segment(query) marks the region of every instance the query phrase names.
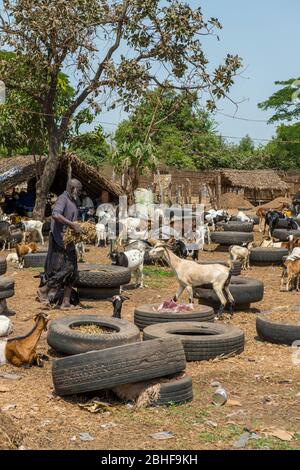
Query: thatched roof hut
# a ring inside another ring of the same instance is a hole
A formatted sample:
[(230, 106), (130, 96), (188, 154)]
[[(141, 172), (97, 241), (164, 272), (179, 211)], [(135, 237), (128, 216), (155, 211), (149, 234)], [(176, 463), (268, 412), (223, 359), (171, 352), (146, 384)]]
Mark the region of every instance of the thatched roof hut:
[(276, 171), (272, 170), (253, 170), (249, 171), (245, 170), (239, 170), (225, 169), (221, 171), (222, 181), (222, 185), (226, 186), (227, 185), (235, 188), (263, 190), (268, 190), (281, 191), (284, 193), (289, 191), (289, 185), (282, 180), (279, 176)]
[[(124, 194), (120, 185), (102, 174), (101, 170), (89, 165), (83, 161), (75, 154), (65, 154), (60, 157), (59, 167), (54, 180), (53, 187), (50, 189), (57, 194), (61, 193), (65, 188), (69, 173), (75, 178), (77, 178), (82, 182), (85, 189), (89, 196), (96, 199), (103, 191), (107, 192), (109, 196), (109, 200), (115, 200)], [(16, 156), (18, 157), (0, 158), (0, 195), (9, 189), (14, 187), (24, 182), (35, 179), (37, 174), (41, 173), (47, 157), (37, 158), (33, 156)]]

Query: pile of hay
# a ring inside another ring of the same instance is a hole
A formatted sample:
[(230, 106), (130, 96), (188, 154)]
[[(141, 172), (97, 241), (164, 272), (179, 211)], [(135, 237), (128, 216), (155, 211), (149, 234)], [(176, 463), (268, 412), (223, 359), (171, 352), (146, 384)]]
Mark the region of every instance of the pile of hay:
[(293, 202), (292, 201), (290, 198), (284, 197), (277, 197), (272, 201), (263, 205), (259, 206), (261, 208), (278, 210), (282, 210), (285, 206), (289, 205)]
[(0, 411), (0, 450), (15, 450), (19, 448), (22, 443), (23, 437), (21, 433), (17, 428), (11, 418), (7, 415)]
[(237, 209), (241, 208), (246, 209), (253, 209), (254, 206), (246, 199), (240, 195), (235, 193), (229, 192), (230, 193), (225, 193), (221, 195), (219, 203), (220, 207), (219, 208), (224, 210), (229, 209)]
[(96, 238), (96, 225), (90, 222), (82, 222), (84, 223), (79, 223), (79, 224), (81, 228), (81, 233), (77, 234), (70, 228), (67, 229), (64, 235), (64, 245), (67, 246), (72, 243), (76, 244), (82, 242), (86, 243), (87, 244), (95, 244)]

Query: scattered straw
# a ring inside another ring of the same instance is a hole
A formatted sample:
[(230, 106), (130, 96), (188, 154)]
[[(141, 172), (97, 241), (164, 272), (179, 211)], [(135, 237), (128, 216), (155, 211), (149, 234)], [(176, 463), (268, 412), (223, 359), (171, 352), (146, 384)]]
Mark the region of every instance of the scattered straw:
[(86, 324), (78, 326), (72, 327), (71, 328), (72, 330), (80, 333), (94, 335), (111, 334), (116, 333), (114, 329), (104, 327), (93, 324)]

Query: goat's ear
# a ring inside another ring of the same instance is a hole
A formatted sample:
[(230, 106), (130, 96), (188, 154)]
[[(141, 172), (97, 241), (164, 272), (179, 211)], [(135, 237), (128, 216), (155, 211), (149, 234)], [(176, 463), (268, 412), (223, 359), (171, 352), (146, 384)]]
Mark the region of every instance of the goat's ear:
[(120, 295), (120, 297), (123, 302), (127, 300), (131, 300), (130, 299), (128, 296)]

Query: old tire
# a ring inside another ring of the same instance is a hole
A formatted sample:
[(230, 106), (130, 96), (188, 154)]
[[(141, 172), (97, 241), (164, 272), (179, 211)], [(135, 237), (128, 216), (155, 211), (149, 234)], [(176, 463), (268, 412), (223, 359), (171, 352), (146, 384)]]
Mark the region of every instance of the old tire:
[(241, 245), (246, 244), (253, 241), (253, 235), (252, 233), (240, 232), (214, 232), (212, 233), (211, 234), (211, 240), (212, 242), (217, 244), (229, 246), (234, 245)]
[(283, 257), (288, 255), (288, 249), (282, 248), (276, 248), (272, 247), (268, 248), (259, 247), (251, 250), (250, 257), (250, 262), (253, 264), (281, 264), (283, 261)]
[[(237, 277), (232, 277), (229, 288), (232, 295), (235, 300), (234, 308), (239, 309), (248, 308), (251, 303), (255, 303), (260, 301), (263, 299), (264, 291), (264, 286), (262, 282), (258, 280), (254, 279), (244, 278), (239, 276)], [(195, 299), (197, 297), (202, 304), (212, 306), (217, 309), (220, 305), (220, 302), (214, 291), (211, 286), (203, 286), (199, 287), (195, 287), (193, 290)]]
[[(119, 319), (104, 317), (96, 315), (80, 315), (78, 316), (64, 317), (51, 322), (49, 327), (47, 340), (49, 345), (57, 352), (67, 355), (79, 354), (94, 350), (100, 350), (132, 343), (136, 343), (140, 341), (140, 333), (137, 327), (128, 321)], [(115, 331), (111, 334), (86, 334), (73, 330), (71, 327), (91, 324), (114, 329)]]
[(47, 255), (47, 252), (45, 251), (40, 251), (42, 252), (33, 253), (29, 254), (24, 257), (24, 266), (25, 268), (36, 267), (44, 267)]
[(244, 222), (238, 222), (231, 221), (233, 222), (229, 222), (223, 225), (224, 231), (229, 232), (227, 231), (236, 232), (244, 232), (249, 233), (253, 232), (253, 225), (252, 223)]
[(241, 353), (244, 349), (245, 340), (243, 331), (235, 327), (221, 324), (190, 322), (182, 322), (184, 323), (175, 322), (149, 326), (145, 329), (143, 334), (144, 340), (149, 340), (159, 338), (163, 338), (178, 337), (182, 342), (187, 361), (199, 361), (212, 359), (219, 356), (236, 353), (237, 354)]
[(295, 230), (279, 229), (275, 229), (272, 234), (272, 236), (280, 241), (288, 241), (288, 239), (289, 235), (293, 235), (295, 237), (300, 237), (300, 230)]
[(294, 341), (300, 341), (300, 325), (296, 325), (274, 322), (263, 316), (259, 316), (256, 320), (256, 329), (258, 334), (260, 338), (266, 341), (277, 344), (292, 345)]
[(85, 265), (79, 266), (78, 279), (75, 286), (78, 287), (86, 287), (90, 288), (105, 287), (118, 287), (129, 283), (131, 278), (131, 273), (127, 268), (116, 266), (104, 265), (97, 264), (93, 265)]
[(175, 379), (165, 382), (161, 383), (160, 395), (159, 398), (151, 403), (153, 405), (166, 405), (175, 403), (178, 404), (187, 402), (193, 400), (193, 385), (191, 377), (187, 376), (177, 380)]
[[(241, 273), (242, 269), (242, 265), (240, 261), (233, 261), (232, 263), (232, 267), (230, 272), (232, 276), (239, 276)], [(229, 267), (228, 263), (225, 261), (198, 261), (198, 264), (204, 265), (209, 264), (207, 265), (216, 264), (220, 264)]]
[(13, 279), (3, 276), (0, 279), (0, 300), (2, 300), (14, 296), (14, 284), (15, 284)]
[(58, 395), (68, 395), (108, 389), (120, 385), (139, 382), (169, 375), (184, 371), (186, 364), (185, 355), (181, 341), (176, 338), (166, 338), (157, 340), (137, 343), (76, 355), (56, 360), (53, 364), (52, 370), (52, 374), (55, 390)]
[(120, 286), (118, 287), (105, 288), (97, 287), (99, 288), (91, 287), (81, 287), (77, 289), (80, 299), (87, 300), (104, 300), (109, 298), (115, 295), (119, 295), (120, 293)]
[(7, 269), (7, 263), (6, 258), (2, 257), (0, 257), (0, 275), (2, 275), (6, 273)]
[(213, 322), (215, 315), (213, 309), (209, 307), (201, 306), (195, 306), (194, 310), (185, 312), (177, 313), (171, 311), (163, 312), (158, 312), (152, 309), (159, 306), (159, 304), (147, 304), (145, 305), (141, 305), (136, 308), (134, 312), (134, 322), (137, 327), (142, 330), (148, 326), (155, 324), (161, 323), (172, 322), (190, 322), (188, 321), (196, 322), (194, 321), (203, 322)]

